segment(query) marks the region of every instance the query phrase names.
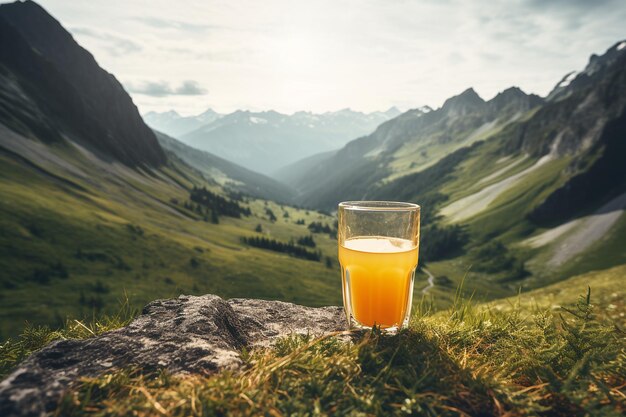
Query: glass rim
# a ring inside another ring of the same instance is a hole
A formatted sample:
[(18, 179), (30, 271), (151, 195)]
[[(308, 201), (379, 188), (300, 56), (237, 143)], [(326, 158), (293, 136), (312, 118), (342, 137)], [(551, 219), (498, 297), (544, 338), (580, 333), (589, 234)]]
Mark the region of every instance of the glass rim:
[(345, 201), (338, 204), (339, 209), (340, 208), (351, 210), (372, 211), (418, 211), (422, 208), (416, 204), (407, 202), (389, 201)]

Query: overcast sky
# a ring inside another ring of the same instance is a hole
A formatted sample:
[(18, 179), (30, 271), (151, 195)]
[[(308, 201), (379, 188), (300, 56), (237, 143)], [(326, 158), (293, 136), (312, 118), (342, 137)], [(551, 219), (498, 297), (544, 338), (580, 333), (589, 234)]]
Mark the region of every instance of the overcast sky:
[(453, 0), (411, 1), (270, 0), (256, 1), (90, 0), (86, 1), (40, 0), (41, 4), (71, 32), (80, 44), (92, 52), (99, 64), (120, 80), (142, 112), (174, 109), (185, 115), (198, 113), (210, 107), (223, 113), (239, 109), (263, 110), (272, 109), (290, 113), (298, 110), (331, 111), (347, 107), (363, 111), (384, 110), (394, 105), (404, 110), (423, 105), (440, 106), (445, 99), (471, 86), (486, 100), (513, 84), (527, 91), (545, 96), (565, 73), (583, 68), (591, 53), (601, 53), (626, 36), (626, 2), (622, 0), (558, 0), (470, 1)]

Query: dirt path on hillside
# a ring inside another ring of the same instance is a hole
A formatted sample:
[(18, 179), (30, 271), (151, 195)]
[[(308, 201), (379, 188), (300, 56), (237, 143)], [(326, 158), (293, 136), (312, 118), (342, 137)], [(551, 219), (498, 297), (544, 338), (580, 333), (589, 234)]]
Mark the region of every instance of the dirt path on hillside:
[(428, 277), (427, 280), (428, 285), (424, 288), (423, 287), (422, 291), (423, 294), (427, 294), (430, 289), (434, 287), (434, 275), (429, 271), (426, 268), (422, 267), (421, 270), (425, 273), (426, 273)]

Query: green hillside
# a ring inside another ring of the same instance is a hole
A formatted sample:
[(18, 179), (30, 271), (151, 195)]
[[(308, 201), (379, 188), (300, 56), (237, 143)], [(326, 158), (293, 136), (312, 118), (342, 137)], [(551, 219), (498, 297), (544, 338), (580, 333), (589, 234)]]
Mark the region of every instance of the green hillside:
[[(336, 242), (327, 235), (315, 235), (314, 239), (325, 256), (333, 257), (332, 265), (293, 258), (286, 255), (249, 247), (240, 242), (240, 237), (256, 235), (255, 229), (260, 223), (264, 235), (283, 241), (309, 235), (308, 224), (317, 220), (332, 224), (332, 219), (324, 215), (247, 198), (242, 206), (250, 208), (253, 215), (239, 219), (219, 215), (219, 224), (213, 224), (193, 211), (184, 208), (192, 185), (205, 185), (217, 192), (223, 192), (186, 166), (174, 162), (148, 176), (124, 169), (113, 175), (89, 168), (87, 160), (65, 158), (65, 162), (88, 174), (88, 180), (70, 178), (41, 167), (35, 168), (3, 154), (0, 179), (1, 246), (3, 255), (0, 260), (3, 309), (0, 313), (0, 326), (3, 335), (13, 334), (21, 328), (26, 320), (36, 323), (51, 323), (64, 320), (66, 315), (84, 317), (101, 310), (110, 312), (117, 308), (117, 301), (127, 296), (137, 308), (150, 300), (185, 293), (198, 294), (212, 292), (226, 297), (255, 295), (261, 298), (288, 300), (311, 305), (338, 304), (341, 297), (337, 290)], [(271, 209), (277, 216), (275, 223), (268, 220), (265, 209)], [(295, 223), (299, 220), (304, 220), (303, 226)]]
[(216, 181), (219, 185), (256, 197), (287, 203), (292, 201), (295, 195), (295, 191), (287, 186), (266, 176), (240, 166), (205, 151), (193, 148), (179, 141), (160, 132), (154, 131), (161, 146), (174, 154), (187, 164)]
[(561, 306), (566, 306), (590, 288), (596, 313), (601, 319), (615, 323), (623, 329), (626, 327), (626, 301), (623, 296), (623, 284), (626, 277), (626, 263), (609, 269), (594, 271), (570, 277), (558, 283), (523, 293), (516, 296), (488, 303), (489, 308), (494, 308), (500, 311), (512, 311), (516, 309), (521, 309), (529, 313), (547, 308), (557, 312)]

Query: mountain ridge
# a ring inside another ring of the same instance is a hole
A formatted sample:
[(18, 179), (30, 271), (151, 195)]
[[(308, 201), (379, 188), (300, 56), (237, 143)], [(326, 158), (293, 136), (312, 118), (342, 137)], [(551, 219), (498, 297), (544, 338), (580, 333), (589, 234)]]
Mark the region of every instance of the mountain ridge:
[(252, 197), (269, 199), (278, 202), (287, 203), (293, 200), (296, 191), (271, 178), (245, 168), (205, 151), (195, 149), (161, 132), (155, 131), (156, 136), (163, 148), (173, 153), (187, 164), (196, 169), (227, 189), (237, 192), (241, 192)]
[[(484, 101), (471, 87), (458, 94), (447, 99), (440, 109), (432, 110), (412, 109), (389, 121), (383, 123), (370, 135), (351, 141), (325, 161), (319, 161), (319, 165), (311, 168), (310, 172), (299, 172), (292, 166), (290, 171), (294, 174), (286, 183), (301, 192), (299, 203), (307, 205), (319, 204), (327, 209), (335, 205), (339, 199), (362, 199), (369, 187), (394, 174), (393, 164), (404, 159), (402, 168), (397, 168), (398, 175), (407, 175), (416, 168), (414, 154), (419, 154), (424, 161), (431, 164), (437, 162), (428, 153), (428, 148), (439, 147), (439, 159), (462, 146), (471, 144), (487, 132), (499, 129), (541, 103), (543, 100), (534, 95), (528, 95), (519, 89), (507, 89), (488, 101)], [(366, 182), (358, 178), (367, 178), (369, 185), (355, 186)], [(333, 187), (338, 188), (332, 197)], [(344, 187), (340, 184), (351, 184)], [(399, 158), (394, 155), (403, 155)]]
[[(345, 142), (374, 130), (381, 123), (397, 115), (399, 111), (393, 107), (384, 112), (363, 113), (347, 109), (332, 112), (316, 113), (301, 111), (288, 115), (272, 110), (258, 112), (246, 110), (238, 110), (225, 115), (220, 115), (208, 123), (204, 123), (186, 134), (176, 135), (174, 131), (163, 131), (195, 148), (207, 151), (238, 164), (270, 176), (281, 167), (321, 151), (330, 151), (340, 148)], [(153, 113), (145, 119), (158, 130), (166, 124), (157, 121)], [(188, 119), (176, 119), (180, 121)]]
[[(43, 8), (31, 1), (0, 4), (0, 17), (4, 17), (4, 23), (11, 26), (28, 44), (32, 48), (29, 59), (33, 61), (45, 60), (55, 67), (63, 82), (72, 86), (72, 108), (77, 117), (71, 121), (69, 115), (64, 117), (66, 127), (79, 132), (81, 137), (91, 145), (131, 166), (158, 167), (166, 162), (165, 154), (158, 144), (153, 133), (143, 122), (136, 107), (119, 82), (112, 75), (100, 68), (91, 54), (76, 43), (72, 36), (51, 16)], [(64, 100), (58, 97), (40, 97), (39, 101)], [(31, 77), (41, 79), (48, 74), (31, 72)], [(5, 65), (10, 65), (11, 56), (5, 56)], [(25, 49), (21, 56), (25, 57), (28, 53)], [(40, 93), (31, 89), (31, 95)], [(10, 108), (4, 111), (11, 112)]]

